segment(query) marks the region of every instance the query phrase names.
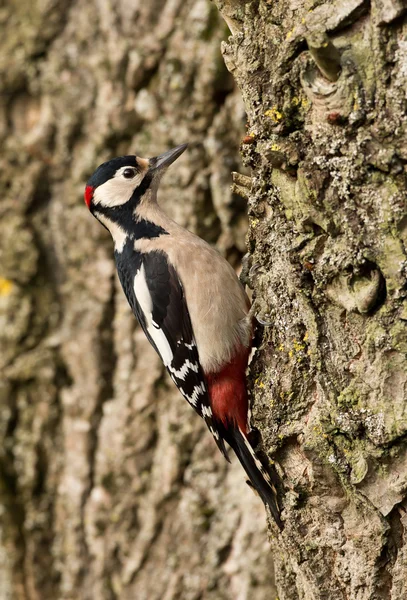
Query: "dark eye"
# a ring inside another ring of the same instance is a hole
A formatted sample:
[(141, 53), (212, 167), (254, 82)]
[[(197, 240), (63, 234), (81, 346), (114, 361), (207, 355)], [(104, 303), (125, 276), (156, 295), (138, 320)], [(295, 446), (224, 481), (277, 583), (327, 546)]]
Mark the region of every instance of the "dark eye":
[(136, 174), (136, 170), (132, 168), (125, 168), (123, 172), (123, 177), (127, 179), (129, 179), (133, 178)]

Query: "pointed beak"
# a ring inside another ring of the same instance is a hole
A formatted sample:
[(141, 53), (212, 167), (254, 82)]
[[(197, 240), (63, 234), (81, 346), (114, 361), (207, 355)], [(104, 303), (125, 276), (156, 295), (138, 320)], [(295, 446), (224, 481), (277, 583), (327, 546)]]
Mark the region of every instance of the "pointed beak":
[(182, 144), (158, 156), (149, 159), (149, 167), (151, 171), (160, 171), (165, 169), (169, 166), (185, 151), (189, 144)]

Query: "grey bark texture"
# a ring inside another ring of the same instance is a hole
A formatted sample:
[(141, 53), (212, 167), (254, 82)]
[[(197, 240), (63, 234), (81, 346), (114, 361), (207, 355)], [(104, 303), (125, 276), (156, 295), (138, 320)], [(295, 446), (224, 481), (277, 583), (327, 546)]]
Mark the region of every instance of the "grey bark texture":
[(86, 179), (101, 162), (119, 154), (154, 155), (189, 140), (189, 152), (175, 164), (162, 183), (161, 203), (173, 218), (213, 243), (236, 265), (245, 249), (246, 202), (230, 191), (231, 171), (239, 166), (238, 148), (245, 121), (243, 104), (221, 56), (220, 43), (229, 33), (215, 6), (205, 0), (93, 1), (10, 1), (1, 5), (0, 74), (0, 146), (0, 341), (1, 345), (0, 420), (0, 600), (149, 600), (196, 599), (237, 600), (274, 598), (273, 565), (268, 546), (264, 505), (246, 485), (240, 465), (225, 462), (203, 424), (177, 392), (132, 315), (116, 277), (111, 238), (86, 210), (82, 195)]
[(406, 247), (407, 243), (406, 190), (407, 162), (407, 4), (403, 1), (391, 2), (354, 0), (307, 2), (216, 0), (233, 34), (222, 47), (226, 64), (242, 92), (249, 125), (242, 147), (245, 162), (252, 170), (249, 209), (250, 280), (255, 294), (256, 313), (270, 325), (264, 329), (251, 371), (254, 423), (262, 433), (264, 449), (279, 467), (286, 492), (284, 502), (285, 531), (272, 540), (279, 600), (305, 599), (400, 600), (407, 598), (406, 492), (407, 488), (407, 362)]

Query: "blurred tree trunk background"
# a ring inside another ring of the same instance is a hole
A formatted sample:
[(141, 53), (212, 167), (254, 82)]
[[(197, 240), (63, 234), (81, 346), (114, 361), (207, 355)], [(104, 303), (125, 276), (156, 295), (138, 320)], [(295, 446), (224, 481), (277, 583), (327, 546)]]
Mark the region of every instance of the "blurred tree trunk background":
[[(406, 301), (407, 28), (405, 0), (296, 1), (192, 0), (29, 2), (11, 0), (0, 8), (1, 155), (0, 160), (0, 328), (2, 376), (0, 386), (0, 600), (175, 600), (275, 600), (274, 559), (279, 600), (350, 599), (403, 599), (407, 597), (407, 526)], [(245, 164), (253, 173), (234, 187), (249, 201), (250, 282), (259, 319), (271, 324), (258, 332), (259, 349), (252, 364), (253, 421), (262, 434), (263, 448), (275, 462), (284, 483), (284, 533), (277, 537), (272, 525), (270, 554), (263, 506), (245, 485), (240, 465), (223, 462), (204, 426), (173, 387), (130, 312), (115, 275), (110, 237), (87, 212), (82, 199), (84, 181), (99, 163), (115, 155), (134, 152), (147, 157), (189, 140), (191, 146), (162, 182), (161, 203), (173, 218), (213, 243), (237, 266), (244, 249), (246, 201), (230, 192), (230, 172), (239, 168), (239, 141)]]
[(88, 600), (257, 599), (268, 597), (273, 591), (273, 569), (267, 541), (265, 512), (261, 502), (246, 485), (240, 465), (227, 466), (204, 426), (173, 386), (132, 315), (116, 277), (111, 238), (87, 211), (82, 198), (85, 181), (99, 163), (116, 155), (132, 153), (150, 157), (186, 141), (191, 142), (188, 152), (167, 175), (161, 190), (161, 203), (173, 218), (213, 243), (237, 266), (244, 249), (247, 228), (246, 201), (230, 192), (231, 171), (239, 165), (238, 147), (246, 120), (242, 100), (221, 56), (220, 45), (229, 32), (216, 7), (206, 0), (35, 1), (12, 0), (1, 5), (0, 76), (1, 93), (0, 224), (0, 323), (1, 357), (0, 412), (0, 600)]

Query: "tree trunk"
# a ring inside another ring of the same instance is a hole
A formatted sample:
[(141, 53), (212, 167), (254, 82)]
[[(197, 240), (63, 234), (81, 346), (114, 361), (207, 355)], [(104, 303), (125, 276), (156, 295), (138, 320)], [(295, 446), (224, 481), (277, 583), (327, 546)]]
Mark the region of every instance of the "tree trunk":
[(0, 330), (1, 352), (0, 415), (0, 600), (195, 600), (261, 600), (275, 597), (271, 556), (268, 549), (264, 508), (245, 483), (240, 464), (228, 467), (203, 424), (177, 392), (131, 313), (116, 277), (111, 238), (88, 213), (83, 201), (84, 183), (99, 163), (119, 154), (154, 155), (189, 140), (189, 150), (169, 172), (161, 187), (161, 203), (172, 217), (215, 244), (235, 264), (242, 254), (247, 223), (245, 201), (230, 192), (230, 171), (238, 166), (238, 144), (244, 125), (244, 106), (220, 55), (220, 43), (228, 34), (215, 6), (205, 0), (75, 1), (29, 2), (9, 0), (0, 10), (3, 29), (0, 45), (0, 134), (2, 150), (0, 161)]
[(406, 491), (407, 487), (406, 251), (407, 99), (407, 3), (403, 0), (366, 2), (359, 0), (296, 2), (217, 0), (218, 6), (233, 34), (223, 46), (225, 62), (241, 90), (250, 127), (241, 147), (244, 159), (253, 172), (249, 205), (251, 268), (249, 274), (259, 318), (266, 323), (251, 371), (254, 422), (262, 433), (264, 449), (280, 468), (284, 486), (284, 533), (272, 538), (279, 599), (407, 599)]

